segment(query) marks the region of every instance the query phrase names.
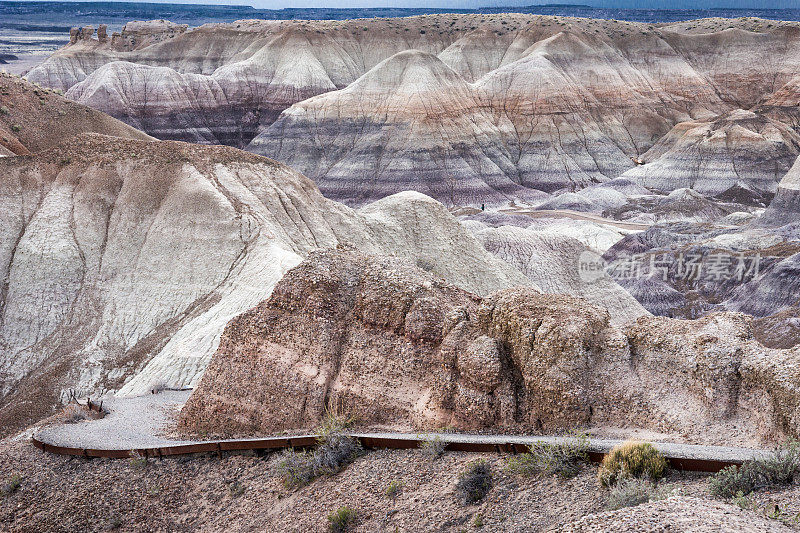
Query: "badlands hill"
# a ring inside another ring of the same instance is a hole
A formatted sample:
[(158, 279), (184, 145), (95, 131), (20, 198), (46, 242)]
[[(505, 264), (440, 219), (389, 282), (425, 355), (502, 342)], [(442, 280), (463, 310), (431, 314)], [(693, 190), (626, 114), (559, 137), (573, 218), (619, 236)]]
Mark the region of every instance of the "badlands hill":
[[(159, 138), (235, 145), (275, 158), (310, 176), (331, 197), (357, 206), (410, 187), (450, 204), (497, 204), (512, 199), (538, 200), (543, 193), (570, 192), (631, 172), (663, 193), (687, 185), (717, 195), (735, 186), (765, 204), (798, 151), (792, 102), (798, 99), (800, 32), (799, 24), (746, 18), (661, 25), (519, 14), (467, 15), (441, 14), (406, 18), (335, 21), (247, 21), (207, 25), (190, 30), (167, 23), (131, 23), (117, 36), (94, 39), (90, 30), (74, 35), (74, 41), (28, 74), (30, 80), (67, 91), (68, 97), (106, 112)], [(679, 180), (670, 179), (680, 164)], [(755, 164), (759, 158), (768, 158), (769, 164)]]
[(151, 137), (103, 113), (68, 100), (50, 90), (35, 86), (21, 78), (0, 72), (0, 155), (22, 155), (50, 148), (74, 136), (91, 132), (125, 138), (145, 140)]
[[(0, 297), (0, 426), (11, 429), (44, 415), (67, 389), (95, 395), (108, 390), (137, 395), (157, 382), (173, 386), (194, 386), (214, 353), (226, 322), (266, 299), (279, 279), (314, 250), (351, 247), (363, 253), (402, 257), (433, 275), (481, 297), (503, 288), (537, 285), (525, 273), (492, 253), (440, 203), (418, 192), (399, 193), (355, 210), (323, 197), (314, 182), (280, 163), (232, 148), (162, 141), (143, 141), (92, 134), (77, 136), (53, 148), (28, 156), (0, 157), (0, 279), (4, 280)], [(625, 322), (647, 313), (618, 285), (608, 280), (599, 291), (575, 282), (572, 263), (554, 267), (546, 291), (555, 293), (574, 292), (601, 306), (613, 301), (616, 322)], [(587, 247), (570, 245), (576, 255)]]

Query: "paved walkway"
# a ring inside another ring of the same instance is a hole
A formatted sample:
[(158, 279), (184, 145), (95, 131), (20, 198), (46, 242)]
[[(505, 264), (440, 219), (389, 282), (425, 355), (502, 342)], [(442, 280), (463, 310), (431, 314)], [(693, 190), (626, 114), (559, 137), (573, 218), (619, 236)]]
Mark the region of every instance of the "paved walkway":
[[(128, 450), (161, 448), (206, 443), (210, 441), (199, 441), (172, 439), (165, 435), (178, 411), (188, 398), (192, 391), (166, 391), (160, 394), (129, 398), (105, 400), (104, 406), (109, 412), (104, 418), (76, 423), (55, 425), (44, 428), (35, 435), (36, 440), (49, 445), (70, 448), (103, 450)], [(652, 443), (667, 457), (712, 461), (739, 462), (761, 455), (764, 451), (744, 448), (668, 443)], [(486, 435), (442, 433), (435, 436), (447, 443), (457, 443), (496, 445), (530, 445), (538, 442), (551, 443), (564, 442), (568, 438), (552, 436)], [(433, 438), (431, 434), (375, 432), (371, 433), (351, 433), (355, 437), (400, 440), (408, 441), (411, 448), (417, 440)], [(590, 439), (590, 452), (604, 453), (623, 441), (611, 439)], [(245, 443), (255, 439), (227, 439), (210, 442), (229, 443)], [(310, 435), (296, 435), (293, 439), (304, 438)]]

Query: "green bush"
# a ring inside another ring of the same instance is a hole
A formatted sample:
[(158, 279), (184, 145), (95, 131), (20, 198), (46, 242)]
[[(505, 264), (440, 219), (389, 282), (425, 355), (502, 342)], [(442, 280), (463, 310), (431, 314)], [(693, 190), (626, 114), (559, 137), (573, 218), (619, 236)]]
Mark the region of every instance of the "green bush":
[(709, 482), (709, 491), (714, 497), (727, 499), (745, 496), (757, 490), (776, 485), (788, 485), (792, 483), (797, 472), (800, 467), (800, 443), (795, 440), (789, 440), (778, 447), (767, 456), (752, 460), (746, 461), (740, 466), (730, 466), (723, 469), (712, 477)]
[(616, 446), (604, 457), (598, 472), (598, 476), (602, 485), (606, 487), (612, 486), (620, 480), (630, 478), (645, 478), (655, 481), (664, 476), (667, 468), (666, 458), (650, 443), (629, 441)]
[(357, 511), (354, 509), (347, 506), (343, 506), (328, 515), (329, 531), (337, 533), (347, 531), (351, 526), (355, 524), (357, 517)]
[(460, 474), (459, 479), (456, 485), (456, 495), (467, 504), (474, 504), (484, 499), (493, 486), (493, 479), (491, 467), (487, 461), (483, 460), (479, 460), (469, 464), (465, 471)]
[(556, 474), (565, 478), (573, 477), (579, 472), (581, 465), (589, 460), (588, 452), (589, 444), (588, 436), (584, 434), (574, 434), (567, 441), (555, 444), (537, 443), (531, 446), (528, 453), (510, 457), (507, 461), (506, 468), (508, 472), (527, 477), (538, 475), (549, 475)]
[(11, 130), (16, 133), (21, 131), (21, 126), (17, 124), (15, 124), (11, 126)]

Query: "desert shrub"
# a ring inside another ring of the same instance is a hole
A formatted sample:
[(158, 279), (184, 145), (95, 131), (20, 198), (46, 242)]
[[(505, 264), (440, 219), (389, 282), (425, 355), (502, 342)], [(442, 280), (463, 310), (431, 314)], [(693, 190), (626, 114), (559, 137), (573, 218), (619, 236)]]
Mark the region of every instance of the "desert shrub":
[(0, 487), (0, 495), (5, 496), (11, 495), (19, 489), (21, 485), (22, 481), (22, 477), (18, 474), (14, 474), (4, 483)]
[(575, 434), (568, 440), (557, 444), (537, 443), (529, 447), (530, 452), (510, 457), (507, 461), (506, 468), (508, 472), (527, 477), (538, 475), (549, 475), (556, 474), (565, 478), (573, 477), (579, 472), (581, 465), (589, 460), (588, 454), (589, 442), (588, 436), (584, 434)]
[(316, 448), (312, 454), (313, 462), (316, 475), (331, 474), (338, 472), (345, 466), (354, 460), (361, 453), (362, 448), (358, 441), (350, 437), (342, 435), (331, 435), (321, 444)]
[(8, 115), (10, 112), (9, 108), (6, 106), (0, 106), (0, 115)]
[(356, 439), (339, 433), (341, 429), (340, 423), (329, 420), (323, 423), (325, 427), (320, 429), (316, 447), (311, 451), (300, 451), (288, 450), (283, 452), (277, 464), (277, 472), (287, 488), (298, 488), (306, 485), (319, 476), (334, 474), (351, 462), (361, 453), (362, 447)]
[(235, 498), (240, 496), (244, 494), (245, 490), (245, 485), (239, 481), (234, 481), (228, 485), (228, 489), (231, 496)]
[(316, 476), (314, 471), (313, 462), (310, 452), (299, 452), (292, 450), (286, 450), (281, 454), (276, 467), (277, 473), (287, 488), (298, 488), (306, 485), (312, 481)]
[(660, 479), (665, 474), (667, 467), (666, 459), (651, 443), (629, 441), (616, 446), (604, 457), (598, 472), (599, 480), (603, 486), (610, 487), (620, 480), (628, 478), (647, 478), (654, 481)]
[(459, 479), (456, 485), (456, 493), (459, 498), (467, 504), (474, 504), (484, 499), (493, 486), (493, 478), (490, 464), (484, 460), (479, 460), (469, 464), (467, 468), (460, 474)]
[(616, 485), (611, 488), (607, 498), (606, 507), (611, 510), (616, 510), (626, 507), (630, 507), (651, 501), (661, 500), (669, 496), (671, 488), (666, 486), (658, 487), (654, 482), (647, 479), (631, 478), (626, 478), (619, 481)]
[(328, 515), (329, 531), (337, 533), (346, 531), (356, 522), (357, 516), (357, 511), (349, 506), (343, 506)]
[(92, 419), (88, 410), (83, 406), (76, 404), (70, 404), (63, 410), (63, 418), (64, 422), (69, 424), (76, 423)]
[(760, 458), (746, 461), (740, 466), (729, 466), (723, 469), (712, 477), (709, 482), (709, 491), (714, 497), (727, 499), (746, 496), (754, 491), (776, 485), (787, 485), (792, 483), (800, 466), (800, 443), (794, 440), (790, 440), (777, 447), (772, 453)]
[(129, 459), (130, 466), (136, 469), (142, 469), (146, 468), (147, 464), (147, 458), (143, 456), (135, 457)]
[(439, 435), (437, 435), (421, 440), (420, 450), (431, 459), (434, 460), (440, 457), (444, 454), (447, 445)]
[(394, 480), (389, 483), (386, 489), (385, 494), (386, 492), (387, 497), (393, 500), (397, 498), (402, 491), (404, 485), (401, 481)]
[(16, 133), (21, 131), (21, 126), (17, 124), (15, 124), (11, 126), (11, 130)]
[(339, 415), (338, 415), (330, 411), (326, 411), (319, 426), (315, 429), (318, 436), (318, 443), (324, 443), (330, 436), (339, 435), (353, 423), (353, 419)]

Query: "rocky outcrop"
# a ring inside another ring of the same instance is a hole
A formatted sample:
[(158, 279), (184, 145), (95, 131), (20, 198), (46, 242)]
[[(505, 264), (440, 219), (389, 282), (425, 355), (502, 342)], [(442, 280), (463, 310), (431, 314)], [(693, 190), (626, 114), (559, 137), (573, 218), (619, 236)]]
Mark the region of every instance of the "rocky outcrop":
[(799, 350), (771, 350), (755, 341), (750, 318), (739, 314), (717, 314), (695, 321), (643, 317), (623, 330), (610, 325), (608, 313), (577, 298), (539, 294), (529, 289), (509, 289), (481, 298), (437, 280), (407, 262), (333, 251), (313, 254), (279, 282), (271, 297), (229, 323), (214, 359), (179, 416), (184, 431), (250, 435), (315, 426), (328, 410), (352, 415), (364, 426), (411, 430), (445, 426), (466, 429), (549, 431), (575, 426), (636, 427), (680, 434), (698, 441), (752, 444), (798, 433), (800, 426), (796, 413), (800, 400), (795, 384), (800, 372)]
[[(609, 317), (591, 306), (579, 313), (580, 301), (564, 297), (542, 296), (536, 291), (497, 293), (486, 300), (439, 281), (411, 264), (352, 253), (316, 253), (284, 277), (270, 299), (229, 323), (215, 360), (182, 412), (183, 429), (211, 428), (234, 433), (259, 432), (311, 426), (328, 408), (354, 413), (365, 423), (412, 428), (443, 424), (474, 428), (525, 425), (564, 426), (587, 417), (585, 367), (596, 348), (593, 341)], [(534, 332), (557, 331), (559, 327), (568, 327), (563, 336), (537, 337)]]
[(66, 140), (85, 133), (97, 133), (124, 138), (145, 140), (151, 137), (127, 125), (89, 107), (72, 102), (49, 90), (34, 86), (23, 79), (0, 72), (0, 152), (4, 149), (11, 154), (24, 155), (50, 148)]

